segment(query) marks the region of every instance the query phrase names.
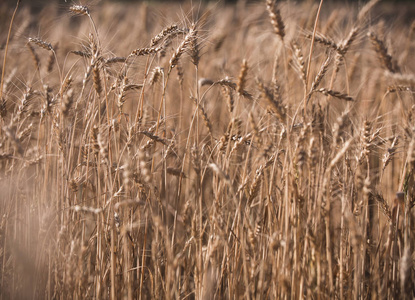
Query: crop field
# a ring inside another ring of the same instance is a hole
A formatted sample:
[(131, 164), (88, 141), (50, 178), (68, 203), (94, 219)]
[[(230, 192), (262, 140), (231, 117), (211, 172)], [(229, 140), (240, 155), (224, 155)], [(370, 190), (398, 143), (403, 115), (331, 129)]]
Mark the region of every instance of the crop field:
[(0, 4), (0, 56), (1, 76), (0, 99), (0, 299), (413, 299), (415, 295), (415, 98), (415, 5), (377, 1), (337, 3), (318, 1), (295, 2), (266, 0), (251, 2), (139, 2), (75, 4), (71, 1), (35, 7)]

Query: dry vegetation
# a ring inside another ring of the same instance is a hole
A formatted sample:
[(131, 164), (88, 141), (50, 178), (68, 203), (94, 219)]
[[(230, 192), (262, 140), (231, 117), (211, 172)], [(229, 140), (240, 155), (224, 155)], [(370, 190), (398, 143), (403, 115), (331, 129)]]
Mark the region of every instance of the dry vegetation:
[[(2, 63), (7, 49), (1, 89), (0, 178), (0, 299), (273, 299), (310, 298), (325, 299), (395, 298), (410, 299), (414, 298), (415, 110), (414, 101), (415, 79), (415, 23), (400, 10), (402, 18), (383, 16), (388, 7), (373, 0), (364, 6), (323, 4), (317, 23), (318, 3), (293, 4), (269, 1), (252, 4), (241, 1), (232, 7), (221, 4), (196, 6), (171, 4), (104, 5), (99, 7), (74, 5), (45, 7), (41, 12), (32, 14), (27, 6), (18, 8), (8, 42), (6, 29), (0, 35)], [(3, 29), (9, 28), (13, 7), (2, 6), (0, 22)]]

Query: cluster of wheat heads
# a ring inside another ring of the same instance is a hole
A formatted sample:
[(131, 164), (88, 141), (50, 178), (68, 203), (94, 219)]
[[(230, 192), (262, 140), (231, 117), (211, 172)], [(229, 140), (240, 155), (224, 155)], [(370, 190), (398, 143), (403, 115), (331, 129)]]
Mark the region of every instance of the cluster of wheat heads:
[[(1, 57), (8, 51), (3, 70), (0, 110), (0, 299), (52, 299), (178, 299), (403, 298), (414, 297), (414, 252), (415, 157), (414, 56), (415, 23), (402, 16), (399, 20), (381, 17), (387, 6), (372, 0), (364, 6), (319, 5), (309, 2), (299, 5), (269, 1), (253, 4), (221, 5), (178, 8), (177, 4), (104, 5), (100, 8), (77, 5), (57, 8), (51, 5), (35, 15), (26, 7), (19, 7), (9, 40), (1, 30)], [(1, 28), (8, 28), (12, 9), (1, 6)]]

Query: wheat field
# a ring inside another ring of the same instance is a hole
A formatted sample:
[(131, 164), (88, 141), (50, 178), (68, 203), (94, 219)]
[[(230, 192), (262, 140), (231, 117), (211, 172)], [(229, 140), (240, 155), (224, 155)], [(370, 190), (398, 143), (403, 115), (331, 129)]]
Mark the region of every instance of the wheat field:
[(267, 0), (235, 3), (103, 3), (84, 6), (72, 3), (50, 4), (36, 10), (26, 6), (0, 6), (0, 54), (2, 71), (0, 97), (0, 299), (414, 299), (415, 266), (414, 262), (415, 206), (415, 24), (413, 4), (393, 5), (376, 0), (358, 4), (311, 1), (300, 3)]

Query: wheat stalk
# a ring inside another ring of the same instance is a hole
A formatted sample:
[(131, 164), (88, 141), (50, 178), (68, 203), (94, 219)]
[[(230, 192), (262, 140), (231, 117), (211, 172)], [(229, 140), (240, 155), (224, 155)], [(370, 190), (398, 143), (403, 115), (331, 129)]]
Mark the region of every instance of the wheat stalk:
[(275, 1), (271, 0), (267, 0), (266, 2), (266, 6), (271, 20), (271, 23), (273, 26), (274, 31), (281, 39), (283, 42), (285, 35), (285, 26), (281, 16), (280, 11), (276, 6), (276, 5)]

